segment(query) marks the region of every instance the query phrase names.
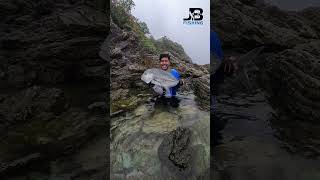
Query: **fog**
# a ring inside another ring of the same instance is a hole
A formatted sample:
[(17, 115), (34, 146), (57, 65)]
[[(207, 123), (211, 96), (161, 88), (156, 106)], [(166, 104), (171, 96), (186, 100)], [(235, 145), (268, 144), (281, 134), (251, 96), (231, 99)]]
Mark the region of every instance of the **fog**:
[[(134, 0), (135, 6), (132, 13), (135, 17), (144, 22), (148, 25), (150, 32), (153, 37), (157, 39), (166, 36), (170, 39), (182, 45), (184, 49), (188, 56), (190, 56), (193, 62), (199, 64), (210, 64), (210, 0), (155, 0), (152, 1), (148, 0)], [(203, 8), (203, 25), (187, 25), (183, 24), (183, 18), (189, 17), (189, 8)]]

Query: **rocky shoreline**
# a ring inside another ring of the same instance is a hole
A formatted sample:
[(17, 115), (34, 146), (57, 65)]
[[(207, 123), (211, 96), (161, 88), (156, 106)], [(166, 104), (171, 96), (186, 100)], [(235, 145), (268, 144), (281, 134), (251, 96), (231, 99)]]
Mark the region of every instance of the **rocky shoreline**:
[[(90, 142), (108, 131), (107, 125), (108, 119), (106, 98), (108, 94), (108, 75), (109, 63), (107, 57), (99, 57), (100, 47), (109, 33), (109, 19), (105, 10), (109, 7), (105, 4), (95, 0), (82, 2), (62, 1), (31, 1), (24, 0), (20, 1), (1, 1), (0, 10), (3, 18), (0, 24), (1, 30), (0, 44), (1, 48), (0, 53), (0, 135), (1, 139), (0, 146), (0, 176), (6, 179), (51, 179), (55, 177), (59, 179), (82, 179), (82, 177), (105, 176), (106, 163), (90, 159), (87, 153), (80, 158), (85, 150), (91, 146)], [(104, 156), (108, 153), (104, 149), (102, 153), (97, 150), (97, 157)], [(86, 170), (86, 166), (91, 163), (96, 164)], [(17, 174), (17, 170), (22, 173)], [(83, 162), (78, 161), (82, 158)]]
[[(212, 28), (220, 35), (227, 54), (242, 54), (255, 47), (264, 46), (265, 50), (259, 57), (255, 59), (249, 72), (249, 76), (256, 88), (262, 90), (265, 95), (268, 99), (273, 108), (277, 110), (279, 117), (275, 122), (283, 132), (283, 138), (290, 141), (297, 148), (305, 146), (310, 146), (316, 149), (320, 148), (319, 144), (314, 140), (320, 138), (318, 121), (319, 119), (320, 108), (319, 103), (320, 91), (320, 33), (318, 20), (320, 16), (320, 8), (308, 8), (302, 11), (294, 12), (290, 11), (286, 12), (274, 6), (267, 5), (259, 1), (252, 0), (252, 1), (241, 0), (233, 1), (229, 0), (225, 1), (218, 0), (211, 4), (211, 20)], [(227, 89), (233, 89), (233, 92), (241, 92), (241, 88), (235, 86), (230, 84)], [(290, 126), (293, 122), (298, 124), (299, 128), (291, 128)]]

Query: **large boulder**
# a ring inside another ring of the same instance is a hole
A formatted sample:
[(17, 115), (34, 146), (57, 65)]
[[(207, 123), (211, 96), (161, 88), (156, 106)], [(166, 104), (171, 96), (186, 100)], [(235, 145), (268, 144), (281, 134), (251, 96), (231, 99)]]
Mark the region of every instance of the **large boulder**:
[(312, 122), (319, 124), (320, 112), (320, 58), (320, 41), (313, 41), (309, 43), (298, 45), (292, 49), (289, 49), (273, 55), (269, 57), (259, 65), (261, 75), (259, 80), (260, 84), (268, 93), (272, 102), (286, 112), (289, 116), (302, 121)]
[(300, 16), (296, 13), (292, 12), (285, 12), (274, 6), (271, 6), (260, 3), (253, 3), (253, 1), (225, 0), (218, 0), (211, 4), (211, 26), (221, 37), (225, 48), (230, 48), (248, 50), (261, 45), (270, 46), (270, 48), (274, 50), (294, 47), (296, 44), (305, 43), (312, 39), (320, 38), (317, 30), (312, 28), (316, 24), (314, 23), (310, 24), (307, 18), (312, 16), (306, 12), (305, 11), (305, 16)]

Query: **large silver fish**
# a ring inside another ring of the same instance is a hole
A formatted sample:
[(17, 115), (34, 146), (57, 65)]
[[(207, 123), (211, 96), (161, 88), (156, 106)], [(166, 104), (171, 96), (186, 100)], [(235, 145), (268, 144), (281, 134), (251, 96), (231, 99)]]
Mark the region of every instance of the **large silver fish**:
[(169, 89), (170, 88), (176, 86), (179, 82), (175, 77), (168, 72), (160, 69), (154, 68), (150, 69), (148, 69), (142, 74), (141, 79), (142, 80), (147, 83), (152, 83), (152, 84), (160, 86), (166, 89), (168, 93)]

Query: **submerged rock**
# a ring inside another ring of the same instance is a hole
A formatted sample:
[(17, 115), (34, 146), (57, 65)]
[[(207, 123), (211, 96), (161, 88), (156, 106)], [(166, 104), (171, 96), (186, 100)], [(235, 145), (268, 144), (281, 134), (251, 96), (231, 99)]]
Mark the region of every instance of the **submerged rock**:
[(169, 167), (169, 169), (178, 169), (175, 171), (181, 171), (186, 172), (187, 175), (191, 168), (191, 159), (190, 140), (191, 132), (189, 129), (183, 128), (177, 128), (177, 129), (173, 131), (165, 138), (164, 139), (160, 146), (158, 150), (160, 161), (162, 161), (165, 165)]

